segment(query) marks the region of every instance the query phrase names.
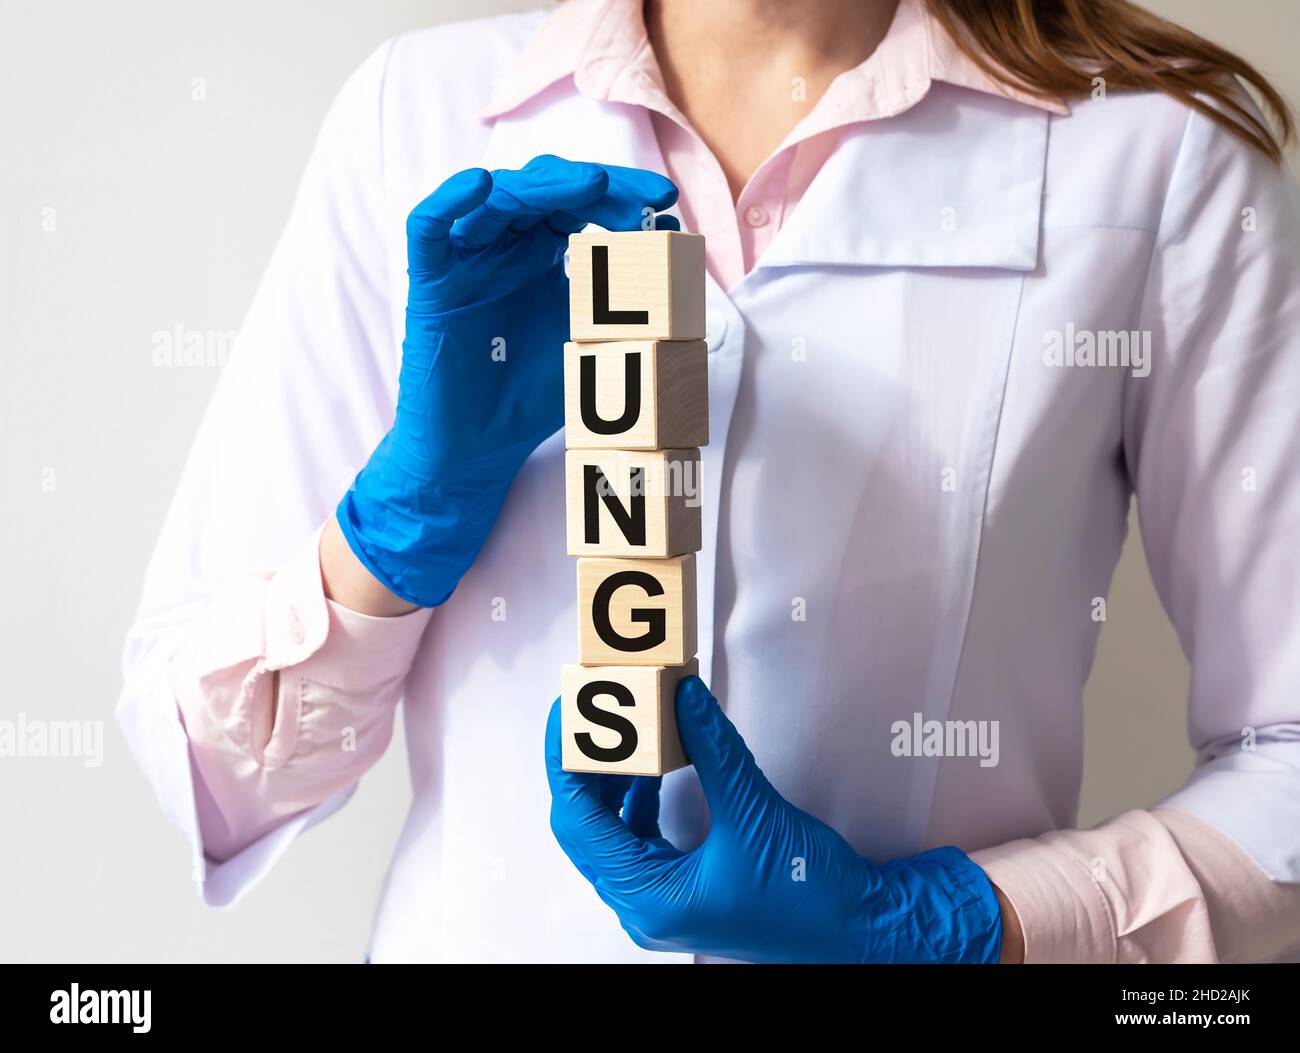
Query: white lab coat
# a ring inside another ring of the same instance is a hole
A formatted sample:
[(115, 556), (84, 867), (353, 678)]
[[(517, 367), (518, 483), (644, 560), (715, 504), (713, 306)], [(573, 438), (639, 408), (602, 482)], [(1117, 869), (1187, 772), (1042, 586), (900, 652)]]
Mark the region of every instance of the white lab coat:
[[(1069, 117), (937, 82), (904, 114), (852, 127), (753, 271), (729, 293), (708, 282), (711, 442), (703, 454), (704, 545), (698, 560), (701, 670), (778, 789), (871, 855), (895, 856), (953, 840), (968, 850), (1073, 824), (1082, 768), (1081, 694), (1099, 629), (1094, 598), (1106, 596), (1135, 490), (1152, 574), (1193, 664), (1189, 730), (1202, 766), (1172, 801), (1231, 836), (1276, 880), (1300, 880), (1300, 264), (1300, 211), (1291, 181), (1212, 122), (1162, 95), (1126, 94), (1076, 102)], [(211, 591), (244, 571), (279, 566), (327, 516), (392, 420), (406, 287), (404, 216), (449, 173), (471, 166), (518, 167), (539, 153), (664, 170), (646, 114), (578, 94), (568, 81), (493, 122), (476, 115), (538, 20), (531, 14), (424, 31), (387, 44), (352, 77), (328, 117), (288, 224), (202, 426), (153, 561), (127, 655), (121, 721), (168, 811), (198, 846), (191, 773), (166, 664)], [(481, 558), (431, 622), (407, 684), (404, 715), (414, 797), (376, 921), (374, 959), (641, 960), (639, 952), (552, 840), (541, 737), (562, 664), (576, 657), (575, 571), (564, 542), (563, 435), (553, 436), (524, 466)], [(893, 755), (893, 724), (924, 718), (1000, 721), (1000, 763)], [(1047, 366), (1045, 333), (1149, 330), (1150, 376), (1119, 368)], [(342, 794), (209, 871), (207, 898), (227, 904), (266, 870), (296, 834), (343, 803)], [(664, 833), (689, 846), (706, 823), (692, 772), (665, 780)]]

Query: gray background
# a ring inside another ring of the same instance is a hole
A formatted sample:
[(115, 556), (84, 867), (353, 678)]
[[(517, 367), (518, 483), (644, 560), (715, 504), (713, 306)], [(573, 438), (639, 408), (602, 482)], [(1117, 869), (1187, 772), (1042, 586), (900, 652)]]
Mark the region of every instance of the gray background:
[[(344, 77), (386, 36), (423, 25), (535, 6), (508, 0), (231, 0), (216, 5), (168, 0), (45, 0), (37, 5), (0, 0), (0, 171), (3, 482), (0, 718), (104, 719), (105, 762), (92, 770), (74, 759), (0, 759), (0, 959), (25, 961), (262, 960), (358, 961), (364, 956), (374, 904), (410, 792), (399, 738), (344, 811), (300, 840), (275, 871), (232, 912), (204, 908), (189, 880), (188, 849), (164, 819), (110, 716), (119, 686), (118, 656), (149, 552), (217, 370), (153, 366), (153, 334), (180, 324), (188, 330), (236, 331), (285, 216), (321, 116)], [(1119, 569), (1087, 698), (1086, 774), (1081, 821), (1089, 825), (1124, 808), (1147, 805), (1179, 785), (1192, 765), (1185, 739), (1186, 665), (1149, 582), (1134, 528)], [(1163, 0), (1147, 5), (1246, 55), (1296, 100), (1300, 4), (1293, 0)], [(206, 80), (206, 102), (191, 100), (195, 77)], [(57, 228), (41, 229), (51, 207)]]

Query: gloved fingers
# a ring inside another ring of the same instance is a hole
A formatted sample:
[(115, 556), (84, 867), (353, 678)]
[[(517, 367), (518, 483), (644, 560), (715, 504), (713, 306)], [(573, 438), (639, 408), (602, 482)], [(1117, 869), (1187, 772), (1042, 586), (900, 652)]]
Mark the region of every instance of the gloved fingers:
[(601, 165), (569, 161), (548, 154), (532, 159), (523, 169), (493, 171), (491, 193), (476, 209), (457, 221), (453, 229), (453, 239), (470, 248), (481, 248), (496, 240), (509, 228), (519, 229), (519, 224), (537, 220), (557, 211), (565, 211), (589, 205), (605, 194), (610, 179), (606, 171)]
[(544, 218), (544, 222), (547, 228), (554, 233), (564, 238), (581, 230), (588, 225), (588, 221), (569, 212), (555, 212)]
[[(604, 166), (608, 176), (608, 186), (600, 197), (568, 210), (588, 222), (612, 231), (646, 229), (649, 215), (671, 207), (678, 200), (678, 190), (671, 180), (662, 175), (642, 169), (613, 166)], [(654, 229), (667, 229), (659, 227), (657, 216)]]
[(454, 223), (481, 206), (488, 197), (493, 186), (491, 174), (481, 168), (474, 168), (457, 173), (446, 180), (412, 210), (407, 219), (408, 263), (412, 274), (426, 276), (437, 272), (450, 255), (449, 233)]
[(647, 844), (651, 847), (646, 857), (650, 859), (673, 860), (683, 858), (685, 854), (664, 837), (657, 837), (648, 840)]
[[(564, 237), (580, 231), (588, 225), (588, 220), (575, 216), (571, 213), (555, 213), (545, 219), (545, 224), (551, 231)], [(681, 227), (680, 220), (675, 216), (664, 213), (655, 214), (654, 229), (680, 231)]]
[(613, 815), (618, 815), (623, 806), (624, 800), (634, 781), (634, 775), (598, 775), (598, 792), (602, 803)]
[(660, 800), (659, 795), (662, 777), (638, 776), (632, 782), (626, 794), (622, 807), (622, 817), (625, 824), (633, 834), (647, 841), (662, 839), (658, 821)]
[(558, 698), (552, 707), (547, 723), (545, 752), (548, 780), (552, 794), (551, 825), (554, 836), (574, 864), (594, 883), (607, 879), (616, 881), (641, 861), (646, 846), (601, 799), (601, 775), (563, 771), (561, 753), (560, 704)]
[(746, 827), (754, 821), (756, 812), (766, 807), (778, 795), (758, 766), (742, 737), (699, 677), (684, 678), (678, 688), (676, 702), (678, 730), (684, 750), (695, 768), (707, 800), (713, 825), (728, 824), (734, 829)]

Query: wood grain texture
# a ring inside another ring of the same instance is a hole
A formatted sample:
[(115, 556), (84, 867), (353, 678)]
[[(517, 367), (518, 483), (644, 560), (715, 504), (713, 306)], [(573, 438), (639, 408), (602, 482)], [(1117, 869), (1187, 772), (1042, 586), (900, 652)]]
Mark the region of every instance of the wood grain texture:
[[(569, 236), (570, 330), (572, 339), (580, 342), (630, 339), (697, 340), (705, 338), (705, 261), (703, 236), (672, 231), (589, 232)], [(614, 313), (645, 312), (644, 321), (602, 320), (596, 314), (601, 303)], [(594, 279), (602, 270), (594, 249), (606, 253), (608, 285), (603, 296)]]
[[(564, 354), (565, 443), (568, 449), (602, 449), (647, 450), (705, 446), (709, 442), (708, 351), (705, 341), (612, 341), (597, 343), (565, 343)], [(584, 419), (584, 402), (589, 416), (594, 415), (603, 431), (594, 431)], [(583, 391), (584, 361), (588, 363), (585, 369), (591, 391)], [(635, 376), (635, 391), (629, 407), (629, 385)]]
[(689, 554), (666, 559), (578, 558), (577, 565), (579, 640), (579, 662), (584, 665), (682, 665), (695, 655), (697, 644), (695, 557)]
[[(698, 675), (698, 662), (694, 659), (680, 666), (600, 666), (564, 665), (561, 672), (561, 709), (562, 765), (566, 771), (656, 776), (681, 768), (689, 763), (680, 743), (675, 717), (675, 700), (678, 683), (687, 676)], [(590, 720), (592, 706), (613, 716)]]
[(571, 450), (566, 453), (566, 509), (568, 554), (572, 556), (597, 556), (663, 558), (699, 551), (701, 545), (700, 458), (698, 449), (645, 451), (603, 450)]

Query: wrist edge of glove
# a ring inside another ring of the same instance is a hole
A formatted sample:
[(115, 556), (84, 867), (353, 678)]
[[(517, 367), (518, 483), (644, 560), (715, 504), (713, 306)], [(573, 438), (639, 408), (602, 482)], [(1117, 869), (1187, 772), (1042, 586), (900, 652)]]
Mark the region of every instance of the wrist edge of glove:
[(913, 960), (944, 964), (997, 964), (1000, 959), (1003, 934), (1001, 911), (993, 885), (984, 870), (959, 848), (948, 845), (884, 864), (881, 869), (882, 875), (894, 888), (894, 894), (911, 917), (917, 953)]
[(397, 580), (367, 548), (362, 538), (355, 513), (354, 490), (349, 490), (340, 501), (336, 510), (336, 518), (343, 536), (354, 556), (379, 583), (399, 598), (418, 607), (427, 608), (437, 607), (448, 600), (459, 582), (459, 574), (444, 591), (438, 590), (441, 594), (435, 600), (402, 587)]

